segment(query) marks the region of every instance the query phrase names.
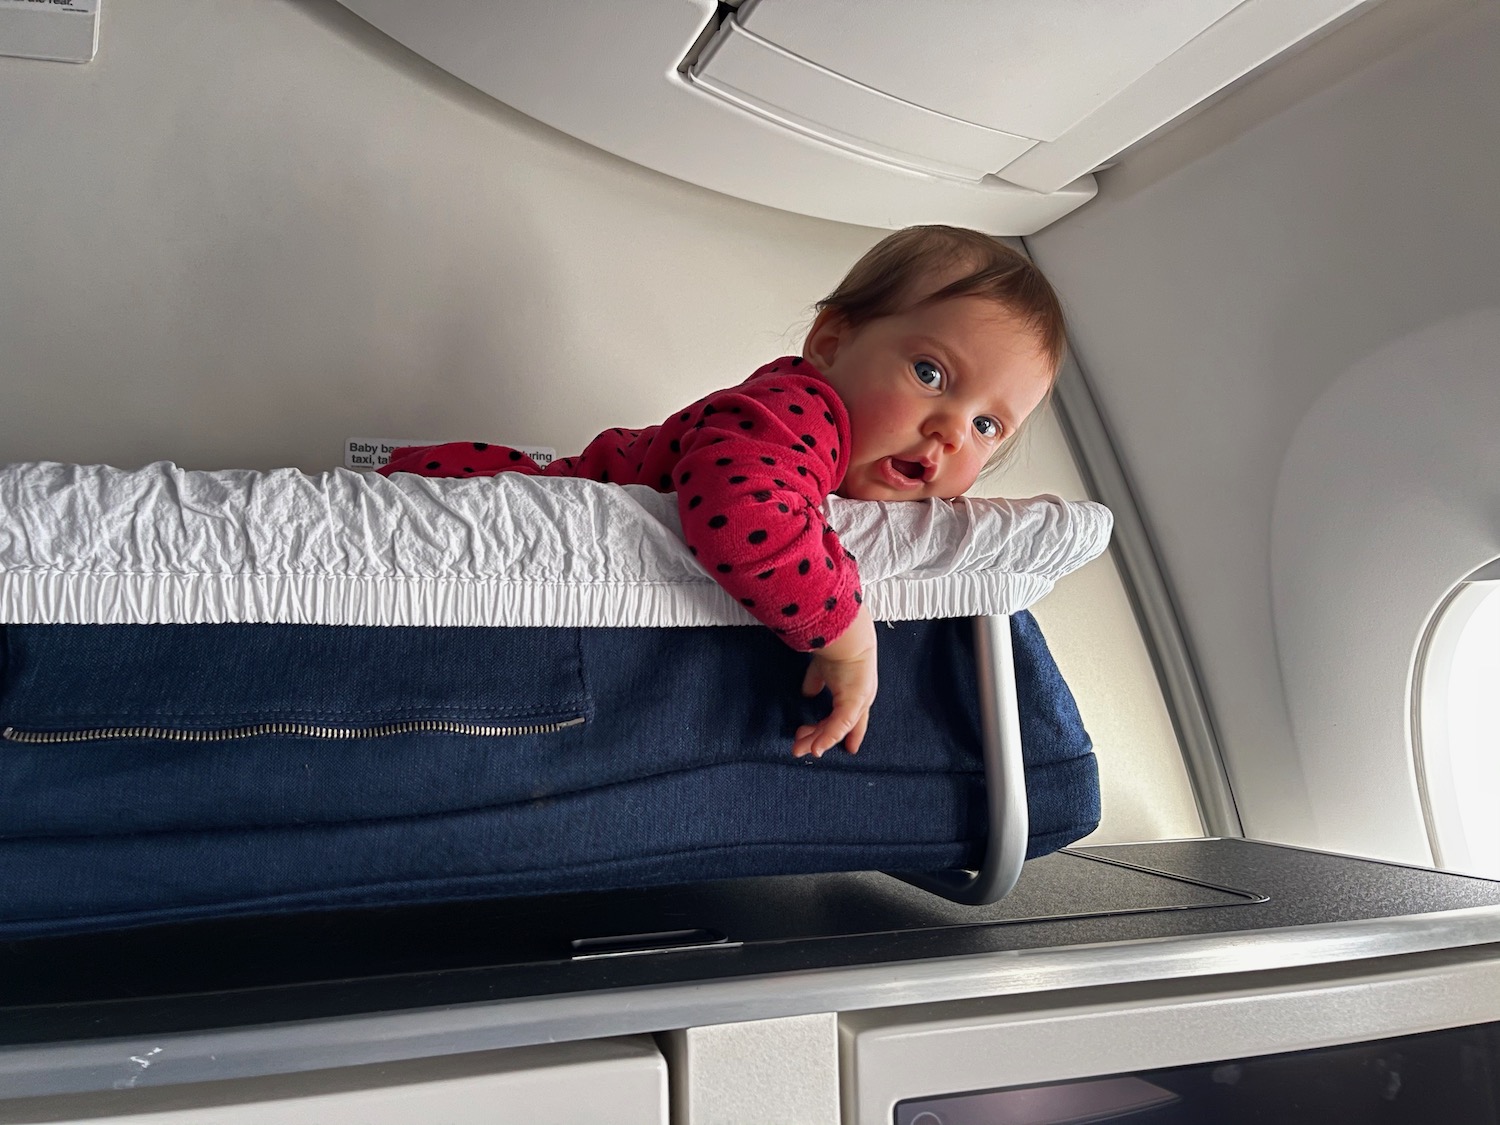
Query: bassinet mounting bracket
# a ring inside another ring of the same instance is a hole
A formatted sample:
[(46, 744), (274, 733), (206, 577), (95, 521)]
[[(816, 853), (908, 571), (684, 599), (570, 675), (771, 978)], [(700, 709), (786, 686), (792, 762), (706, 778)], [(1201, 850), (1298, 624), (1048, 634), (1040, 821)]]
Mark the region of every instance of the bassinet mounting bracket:
[(1017, 883), (1026, 856), (1029, 828), (1010, 619), (1004, 615), (974, 617), (977, 684), (979, 695), (983, 762), (985, 767), (988, 834), (984, 859), (978, 872), (962, 870), (916, 873), (891, 873), (907, 883), (965, 905), (988, 905), (1003, 899)]

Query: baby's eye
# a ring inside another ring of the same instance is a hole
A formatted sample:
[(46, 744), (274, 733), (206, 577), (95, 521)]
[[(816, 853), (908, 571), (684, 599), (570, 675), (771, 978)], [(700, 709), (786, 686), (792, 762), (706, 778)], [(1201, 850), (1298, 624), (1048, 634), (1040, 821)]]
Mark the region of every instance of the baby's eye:
[(975, 419), (975, 426), (980, 435), (988, 438), (997, 435), (1002, 428), (996, 419), (988, 416), (981, 416)]
[(932, 388), (939, 388), (942, 383), (942, 373), (936, 365), (928, 361), (916, 361), (913, 365), (913, 371), (917, 379), (925, 386)]

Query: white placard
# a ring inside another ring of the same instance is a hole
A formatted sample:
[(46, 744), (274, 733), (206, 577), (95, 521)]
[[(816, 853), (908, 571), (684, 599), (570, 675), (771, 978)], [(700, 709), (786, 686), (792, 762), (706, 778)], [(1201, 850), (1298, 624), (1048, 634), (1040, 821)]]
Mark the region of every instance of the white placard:
[(0, 55), (54, 61), (89, 62), (97, 52), (100, 0), (0, 0)]
[[(350, 438), (345, 443), (345, 468), (357, 470), (371, 470), (387, 465), (394, 450), (401, 447), (434, 445), (443, 443), (434, 440), (410, 439)], [(515, 449), (530, 456), (538, 465), (544, 468), (556, 457), (555, 448), (513, 444), (501, 442), (496, 444)]]

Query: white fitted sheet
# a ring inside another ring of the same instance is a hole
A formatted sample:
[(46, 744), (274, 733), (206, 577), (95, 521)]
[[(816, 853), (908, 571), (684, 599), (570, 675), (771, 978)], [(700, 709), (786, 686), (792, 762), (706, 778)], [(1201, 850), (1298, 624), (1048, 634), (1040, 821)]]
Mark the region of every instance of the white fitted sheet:
[[(389, 478), (337, 469), (311, 476), (292, 469), (189, 471), (163, 461), (135, 470), (34, 461), (0, 467), (0, 623), (184, 623), (273, 622), (345, 625), (678, 627), (756, 622), (698, 566), (681, 539), (675, 497), (648, 488), (506, 474), (480, 479), (430, 479), (403, 473)], [(1016, 612), (1044, 596), (1059, 578), (1099, 555), (1107, 546), (1113, 518), (1103, 505), (1050, 498), (885, 503), (829, 498), (827, 518), (859, 562), (868, 604), (877, 620), (903, 620)]]

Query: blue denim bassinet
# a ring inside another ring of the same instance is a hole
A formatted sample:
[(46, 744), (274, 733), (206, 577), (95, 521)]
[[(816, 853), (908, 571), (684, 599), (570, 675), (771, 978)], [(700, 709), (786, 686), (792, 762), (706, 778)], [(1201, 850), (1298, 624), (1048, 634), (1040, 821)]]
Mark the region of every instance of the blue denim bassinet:
[[(11, 625), (0, 628), (0, 939), (213, 917), (656, 885), (741, 876), (863, 870), (918, 872), (977, 866), (986, 846), (986, 809), (972, 625), (968, 618), (880, 625), (880, 692), (862, 752), (792, 759), (792, 732), (821, 705), (799, 697), (805, 661), (761, 628), (484, 628), (281, 625)], [(1096, 764), (1075, 704), (1030, 613), (1010, 618), (1030, 826), (1027, 856), (1045, 854), (1089, 833), (1100, 817)]]

